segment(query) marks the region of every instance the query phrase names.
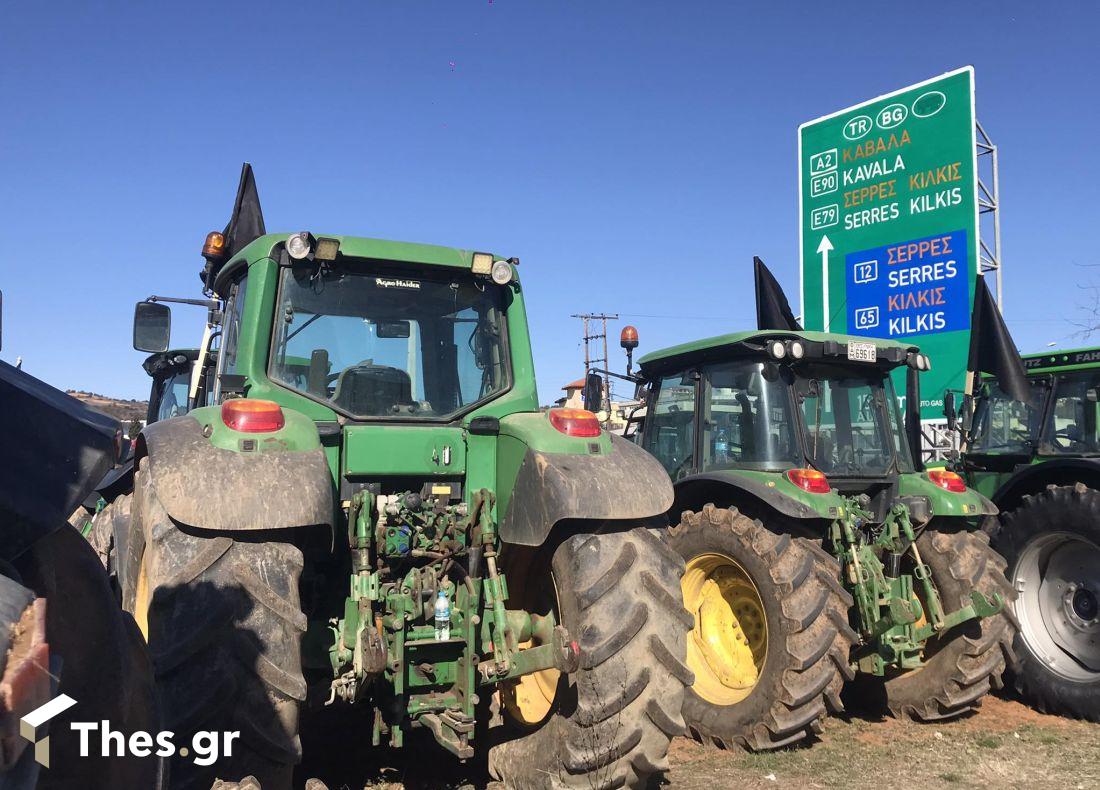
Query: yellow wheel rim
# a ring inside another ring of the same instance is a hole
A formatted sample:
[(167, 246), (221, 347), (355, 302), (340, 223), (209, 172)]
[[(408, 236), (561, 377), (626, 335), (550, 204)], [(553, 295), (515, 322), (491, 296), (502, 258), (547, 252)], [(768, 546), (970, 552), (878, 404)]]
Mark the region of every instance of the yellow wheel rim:
[[(550, 712), (555, 698), (561, 673), (558, 669), (550, 668), (522, 676), (513, 683), (506, 686), (503, 690), (502, 695), (505, 707), (513, 719), (522, 724), (532, 726), (539, 724), (546, 719)], [(533, 639), (520, 644), (521, 649), (536, 646)]]
[(685, 605), (694, 617), (694, 626), (688, 637), (687, 653), (688, 663), (696, 678), (693, 690), (704, 700), (717, 705), (733, 705), (745, 699), (757, 685), (767, 654), (767, 624), (761, 596), (750, 577), (736, 561), (722, 554), (710, 553), (694, 557), (688, 562), (681, 584)]
[(133, 616), (147, 644), (149, 640), (148, 618), (149, 598), (147, 567), (147, 554), (143, 553), (138, 574), (134, 610)]

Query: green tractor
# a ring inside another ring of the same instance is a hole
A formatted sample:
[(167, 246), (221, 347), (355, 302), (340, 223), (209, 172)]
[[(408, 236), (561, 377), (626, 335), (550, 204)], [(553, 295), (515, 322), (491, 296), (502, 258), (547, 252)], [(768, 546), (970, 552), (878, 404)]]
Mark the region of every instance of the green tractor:
[(895, 716), (924, 721), (949, 718), (974, 709), (989, 689), (998, 687), (1010, 657), (1013, 626), (1002, 607), (1013, 594), (1002, 572), (1006, 566), (971, 520), (997, 510), (951, 471), (923, 469), (912, 444), (915, 406), (903, 413), (890, 376), (894, 370), (907, 369), (908, 404), (919, 404), (918, 372), (929, 368), (929, 360), (912, 345), (807, 331), (758, 330), (719, 336), (649, 353), (640, 360), (641, 380), (648, 391), (638, 442), (662, 463), (676, 487), (670, 543), (687, 564), (681, 590), (694, 622), (687, 644), (688, 663), (696, 678), (685, 699), (684, 715), (692, 735), (705, 742), (761, 750), (788, 745), (819, 731), (822, 717), (841, 709), (841, 687), (860, 674), (862, 688)]
[(1000, 518), (985, 521), (994, 546), (1008, 561), (1008, 577), (1018, 596), (1013, 606), (1020, 625), (1014, 648), (1019, 662), (1013, 673), (1018, 692), (1044, 711), (1100, 721), (1100, 396), (1100, 347), (1033, 354), (1023, 358), (1032, 395), (1030, 404), (1011, 399), (990, 376), (979, 382), (975, 397), (965, 396), (957, 415), (952, 392), (944, 401), (950, 427), (962, 427), (965, 448), (954, 468), (1000, 508)]
[[(691, 624), (679, 595), (682, 562), (663, 535), (673, 491), (660, 464), (631, 443), (609, 435), (586, 410), (539, 409), (518, 260), (451, 248), (312, 233), (266, 234), (250, 169), (246, 165), (232, 219), (224, 232), (207, 236), (203, 277), (207, 295), (221, 303), (199, 355), (216, 361), (205, 403), (148, 426), (137, 439), (134, 493), (111, 504), (131, 515), (112, 519), (122, 599), (150, 643), (167, 730), (240, 732), (231, 754), (208, 766), (177, 752), (171, 762), (171, 786), (208, 788), (213, 780), (256, 776), (265, 790), (288, 787), (300, 755), (299, 718), (342, 707), (341, 719), (362, 725), (339, 736), (351, 750), (427, 738), (459, 760), (484, 757), (492, 774), (509, 786), (639, 787), (666, 766), (669, 741), (685, 730), (680, 708), (691, 674), (686, 665), (684, 636)], [(143, 301), (135, 313), (135, 347), (153, 353), (169, 348), (170, 312), (164, 304)]]

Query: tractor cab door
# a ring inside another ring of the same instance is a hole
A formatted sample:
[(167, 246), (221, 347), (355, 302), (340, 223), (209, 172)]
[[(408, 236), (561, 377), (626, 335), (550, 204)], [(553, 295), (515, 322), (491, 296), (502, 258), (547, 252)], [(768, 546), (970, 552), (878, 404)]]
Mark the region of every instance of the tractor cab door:
[(655, 382), (656, 389), (649, 397), (642, 439), (642, 447), (659, 460), (674, 481), (693, 473), (698, 465), (695, 455), (695, 423), (698, 377), (693, 370), (686, 373), (676, 373), (662, 378)]

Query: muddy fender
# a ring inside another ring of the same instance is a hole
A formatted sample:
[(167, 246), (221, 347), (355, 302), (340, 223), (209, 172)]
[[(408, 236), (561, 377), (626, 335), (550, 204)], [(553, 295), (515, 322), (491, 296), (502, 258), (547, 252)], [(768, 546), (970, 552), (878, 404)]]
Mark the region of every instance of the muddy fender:
[(147, 455), (146, 467), (158, 497), (173, 520), (193, 527), (222, 531), (275, 529), (314, 525), (331, 525), (333, 518), (333, 482), (323, 451), (319, 445), (311, 449), (234, 451), (213, 445), (203, 434), (203, 426), (193, 413), (155, 423), (144, 430), (139, 455)]
[(542, 544), (555, 524), (564, 519), (642, 519), (666, 513), (673, 503), (673, 491), (670, 478), (657, 460), (628, 440), (611, 435), (611, 453), (589, 455), (549, 453), (528, 449), (518, 473), (509, 506), (501, 522), (499, 532), (503, 542), (531, 546)]

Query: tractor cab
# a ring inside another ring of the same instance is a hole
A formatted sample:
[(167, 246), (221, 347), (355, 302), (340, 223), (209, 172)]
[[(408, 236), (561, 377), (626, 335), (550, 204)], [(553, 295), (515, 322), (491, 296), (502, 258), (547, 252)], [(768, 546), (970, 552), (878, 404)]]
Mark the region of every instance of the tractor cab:
[[(916, 347), (809, 332), (796, 333), (767, 331), (726, 335), (647, 354), (641, 361), (641, 374), (650, 387), (640, 443), (664, 465), (674, 481), (737, 470), (775, 474), (803, 482), (826, 476), (834, 489), (856, 494), (869, 491), (900, 474), (914, 472), (919, 464), (910, 448), (903, 411), (890, 374), (897, 368), (908, 365), (914, 372), (928, 368), (929, 362)], [(919, 395), (908, 400), (919, 404)]]
[(963, 396), (961, 407), (956, 414), (953, 393), (944, 405), (949, 424), (962, 430), (968, 448), (962, 463), (969, 471), (1006, 473), (1037, 460), (1100, 457), (1100, 353), (1097, 348), (1031, 355), (1023, 358), (1032, 395), (1028, 402), (1017, 401), (1001, 390), (994, 378), (986, 378), (980, 382), (973, 396)]

